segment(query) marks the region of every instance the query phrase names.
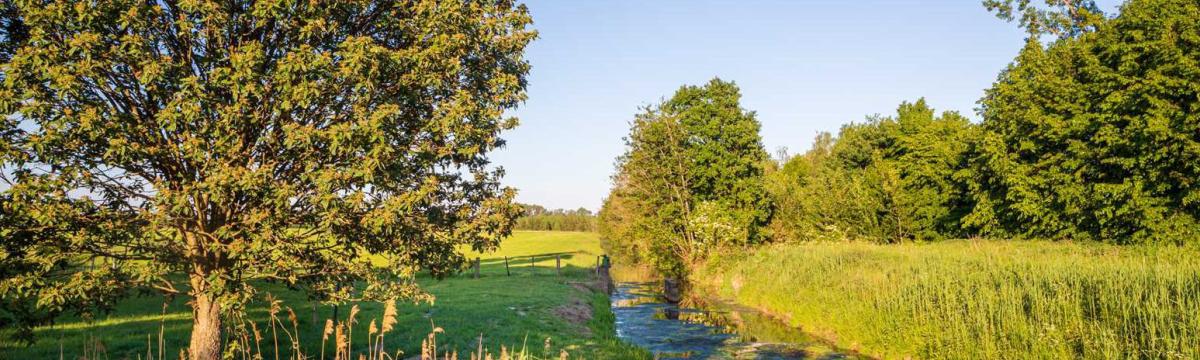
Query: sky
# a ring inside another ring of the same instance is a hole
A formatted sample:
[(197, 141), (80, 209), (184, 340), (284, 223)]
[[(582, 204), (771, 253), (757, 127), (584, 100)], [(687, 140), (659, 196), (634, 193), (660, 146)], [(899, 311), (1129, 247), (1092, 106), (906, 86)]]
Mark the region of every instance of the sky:
[[(869, 0), (765, 1), (608, 0), (599, 1), (530, 0), (526, 2), (540, 36), (527, 48), (526, 57), (533, 67), (528, 77), (528, 100), (512, 112), (522, 124), (503, 135), (508, 145), (492, 155), (493, 163), (506, 169), (504, 184), (518, 188), (518, 201), (556, 208), (598, 210), (610, 188), (615, 158), (623, 152), (629, 122), (642, 106), (658, 103), (683, 85), (700, 85), (715, 77), (736, 82), (742, 90), (742, 107), (756, 112), (766, 150), (773, 155), (782, 147), (794, 154), (806, 151), (819, 131), (836, 132), (840, 126), (876, 114), (891, 115), (900, 103), (924, 97), (935, 109), (957, 111), (977, 121), (976, 102), (1023, 45), (1026, 34), (1014, 24), (997, 19), (976, 0)], [(1096, 1), (1106, 13), (1116, 12), (1116, 0)]]

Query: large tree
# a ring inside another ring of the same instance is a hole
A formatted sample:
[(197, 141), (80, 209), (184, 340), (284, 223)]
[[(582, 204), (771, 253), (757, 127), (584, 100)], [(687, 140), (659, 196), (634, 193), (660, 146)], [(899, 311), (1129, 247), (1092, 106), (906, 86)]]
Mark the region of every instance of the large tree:
[(1044, 45), (1031, 40), (981, 100), (984, 134), (976, 149), (973, 189), (978, 204), (966, 222), (986, 233), (1035, 237), (1093, 239), (1122, 243), (1149, 242), (1193, 243), (1200, 232), (1200, 119), (1200, 3), (1187, 0), (1133, 0), (1124, 4), (1119, 15), (1096, 26), (1095, 30)]
[(333, 301), (423, 296), (412, 276), (423, 269), (440, 276), (462, 267), (457, 245), (490, 248), (509, 232), (519, 207), (512, 204), (513, 191), (497, 184), (502, 171), (489, 169), (488, 152), (503, 144), (498, 134), (516, 124), (503, 113), (523, 100), (528, 68), (522, 51), (535, 36), (526, 9), (506, 0), (408, 1), (36, 1), (14, 0), (3, 5), (4, 48), (0, 89), (0, 156), (8, 185), (0, 196), (0, 236), (4, 242), (0, 262), (0, 293), (7, 307), (44, 315), (100, 309), (136, 288), (191, 297), (194, 319), (189, 352), (193, 359), (219, 358), (223, 313), (239, 310), (262, 279), (304, 288)]
[(704, 85), (681, 87), (671, 98), (638, 114), (632, 124), (625, 153), (618, 160), (613, 189), (600, 214), (600, 231), (619, 251), (649, 262), (669, 277), (685, 275), (689, 263), (702, 259), (708, 249), (719, 246), (739, 246), (765, 241), (764, 229), (773, 211), (762, 182), (767, 155), (762, 147), (758, 123), (753, 113), (740, 107), (740, 91), (734, 83), (715, 79)]
[(736, 246), (764, 242), (767, 237), (763, 230), (771, 216), (772, 207), (763, 185), (764, 168), (770, 157), (763, 148), (760, 132), (761, 126), (754, 112), (740, 107), (741, 92), (735, 83), (716, 78), (701, 86), (683, 86), (662, 105), (663, 112), (676, 118), (684, 134), (684, 156), (687, 160), (690, 192), (695, 195), (695, 206), (707, 202), (709, 208), (728, 214), (735, 228), (746, 233), (729, 238)]

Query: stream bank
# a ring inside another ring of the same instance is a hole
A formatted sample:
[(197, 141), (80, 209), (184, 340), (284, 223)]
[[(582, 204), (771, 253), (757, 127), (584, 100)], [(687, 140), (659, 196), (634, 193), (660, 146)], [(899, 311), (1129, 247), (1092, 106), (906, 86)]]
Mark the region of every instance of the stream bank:
[(664, 287), (661, 281), (644, 282), (626, 281), (616, 283), (611, 299), (617, 335), (622, 340), (646, 349), (661, 359), (840, 359), (855, 358), (851, 354), (841, 351), (820, 340), (753, 309), (693, 293), (686, 293), (679, 303), (664, 300)]

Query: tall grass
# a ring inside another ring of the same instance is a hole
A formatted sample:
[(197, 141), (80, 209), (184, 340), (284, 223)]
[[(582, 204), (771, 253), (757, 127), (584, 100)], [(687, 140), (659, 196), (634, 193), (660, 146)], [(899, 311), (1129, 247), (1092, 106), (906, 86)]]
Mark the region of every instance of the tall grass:
[[(394, 301), (382, 302), (381, 317), (364, 322), (360, 318), (363, 312), (358, 304), (352, 305), (345, 319), (325, 319), (323, 328), (316, 328), (315, 322), (306, 328), (294, 309), (273, 294), (267, 293), (264, 300), (265, 320), (239, 313), (226, 314), (226, 333), (222, 351), (225, 359), (250, 360), (307, 360), (316, 359), (339, 360), (390, 360), (409, 359), (432, 360), (458, 360), (460, 348), (439, 342), (439, 335), (447, 331), (428, 318), (429, 333), (421, 339), (418, 353), (409, 354), (395, 347), (389, 347), (385, 338), (400, 326), (399, 309)], [(602, 359), (651, 359), (651, 354), (646, 350), (621, 341), (615, 334), (615, 315), (611, 312), (608, 295), (598, 291), (600, 278), (571, 282), (581, 298), (571, 298), (581, 306), (587, 306), (591, 316), (586, 324), (589, 341), (586, 348), (575, 344), (558, 344), (549, 337), (529, 343), (529, 332), (520, 344), (498, 344), (498, 350), (484, 344), (485, 333), (480, 333), (463, 355), (463, 359), (480, 360), (558, 360), (595, 358)], [(89, 334), (81, 349), (66, 349), (59, 343), (57, 358), (87, 360), (116, 358), (153, 360), (172, 358), (186, 360), (187, 355), (182, 347), (176, 355), (165, 351), (164, 338), (165, 322), (159, 322), (157, 345), (151, 339), (152, 334), (146, 334), (145, 348), (132, 357), (109, 356), (104, 337)], [(305, 340), (301, 333), (320, 333), (319, 341)], [(490, 322), (495, 319), (473, 318), (477, 322)], [(0, 352), (0, 359), (9, 358)], [(572, 334), (554, 334), (568, 337)]]
[[(494, 253), (469, 253), (470, 259), (482, 258), (481, 277), (475, 279), (472, 272), (439, 280), (422, 273), (417, 279), (422, 288), (438, 298), (436, 304), (403, 301), (395, 303), (395, 323), (385, 336), (368, 340), (371, 317), (380, 320), (376, 325), (378, 332), (386, 328), (382, 321), (388, 311), (384, 303), (359, 302), (358, 322), (343, 330), (351, 337), (355, 349), (383, 346), (392, 354), (401, 349), (408, 357), (420, 354), (421, 344), (431, 330), (431, 321), (447, 331), (438, 335), (438, 348), (464, 351), (478, 348), (482, 333), (483, 346), (491, 348), (496, 356), (502, 345), (519, 348), (528, 339), (531, 356), (543, 357), (541, 341), (551, 336), (555, 352), (548, 357), (556, 357), (558, 349), (566, 349), (572, 358), (613, 359), (634, 358), (627, 346), (618, 341), (606, 341), (604, 337), (616, 337), (612, 330), (599, 330), (559, 318), (556, 309), (576, 301), (592, 299), (599, 305), (593, 313), (597, 319), (610, 312), (606, 295), (595, 286), (581, 287), (577, 284), (594, 279), (593, 267), (602, 251), (595, 233), (539, 232), (517, 231)], [(181, 349), (186, 349), (190, 333), (192, 312), (184, 297), (136, 296), (121, 301), (111, 313), (92, 319), (69, 316), (37, 329), (37, 342), (29, 346), (9, 341), (10, 329), (0, 328), (0, 359), (57, 359), (62, 352), (67, 359), (79, 358), (83, 352), (105, 354), (112, 359), (150, 359), (177, 358)], [(263, 359), (274, 360), (272, 324), (280, 347), (280, 359), (286, 359), (295, 352), (288, 334), (295, 337), (301, 351), (310, 359), (321, 358), (323, 330), (329, 318), (345, 320), (352, 303), (335, 307), (311, 299), (306, 292), (275, 283), (258, 283), (259, 294), (273, 293), (273, 300), (258, 296), (246, 304), (241, 319), (226, 319), (223, 323), (231, 327), (239, 324), (252, 332), (256, 326), (262, 339)], [(332, 332), (326, 342), (324, 359), (331, 359), (335, 352)], [(511, 277), (503, 264), (506, 256), (511, 260)], [(274, 315), (269, 313), (275, 300), (281, 301)], [(291, 324), (290, 305), (298, 324)], [(530, 256), (536, 259), (536, 267), (529, 267)], [(556, 271), (557, 259), (561, 259), (562, 272)], [(648, 351), (636, 358), (651, 358)]]
[[(397, 349), (388, 349), (384, 342), (385, 335), (393, 330), (397, 322), (397, 312), (394, 300), (386, 302), (381, 319), (371, 319), (365, 339), (366, 346), (354, 344), (353, 326), (358, 323), (359, 305), (352, 306), (348, 317), (342, 321), (326, 320), (322, 334), (319, 354), (305, 354), (299, 335), (301, 330), (295, 310), (268, 294), (268, 324), (260, 328), (258, 323), (241, 316), (233, 316), (227, 339), (224, 343), (223, 359), (258, 360), (268, 359), (281, 360), (331, 359), (336, 360), (387, 360), (410, 359), (408, 355)], [(523, 344), (520, 350), (501, 345), (498, 352), (483, 346), (483, 334), (481, 334), (476, 348), (464, 353), (470, 360), (535, 360), (552, 359), (567, 360), (570, 355), (566, 349), (558, 349), (558, 353), (552, 352), (551, 338), (546, 338), (540, 355), (530, 351)], [(423, 360), (458, 360), (458, 349), (439, 347), (438, 335), (446, 331), (430, 322), (430, 332), (421, 342), (420, 353), (411, 358)], [(101, 337), (89, 337), (79, 355), (68, 357), (81, 360), (100, 359), (110, 359)], [(140, 353), (136, 357), (144, 360), (166, 359), (176, 355), (165, 355), (161, 335), (157, 347), (151, 342), (148, 334), (144, 359)], [(188, 360), (187, 354), (181, 348), (176, 359)], [(59, 359), (68, 359), (66, 351), (60, 347)]]
[(839, 345), (885, 358), (1057, 359), (1200, 358), (1200, 250), (1176, 248), (1126, 248), (1092, 244), (986, 241), (955, 241), (931, 244), (881, 245), (858, 243), (822, 243), (769, 246), (744, 255), (717, 258), (694, 272), (693, 283), (745, 304), (758, 307)]

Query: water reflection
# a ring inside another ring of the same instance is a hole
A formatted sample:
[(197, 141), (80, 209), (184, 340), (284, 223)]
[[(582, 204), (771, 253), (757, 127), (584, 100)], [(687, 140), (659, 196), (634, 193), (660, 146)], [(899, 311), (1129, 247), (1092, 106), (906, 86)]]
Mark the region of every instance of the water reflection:
[(843, 359), (847, 356), (794, 328), (790, 327), (755, 310), (693, 296), (686, 297), (678, 306), (658, 300), (658, 288), (654, 283), (619, 283), (612, 299), (618, 336), (629, 342), (648, 349), (662, 359)]

